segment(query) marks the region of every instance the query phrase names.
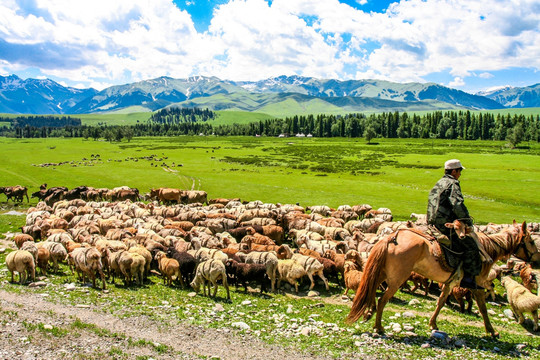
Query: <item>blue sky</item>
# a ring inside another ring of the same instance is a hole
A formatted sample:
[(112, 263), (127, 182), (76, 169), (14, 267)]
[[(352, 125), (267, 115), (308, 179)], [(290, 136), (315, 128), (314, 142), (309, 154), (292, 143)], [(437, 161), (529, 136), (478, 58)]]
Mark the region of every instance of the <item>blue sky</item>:
[(529, 86), (540, 82), (540, 0), (470, 0), (466, 1), (436, 0), (377, 1), (373, 0), (159, 0), (1, 0), (0, 5), (0, 76), (14, 74), (22, 78), (49, 78), (67, 86), (103, 88), (163, 76), (182, 78), (198, 75), (212, 76), (230, 80), (258, 80), (281, 75), (296, 75), (345, 80), (373, 78), (399, 82), (434, 82), (473, 93), (501, 86)]

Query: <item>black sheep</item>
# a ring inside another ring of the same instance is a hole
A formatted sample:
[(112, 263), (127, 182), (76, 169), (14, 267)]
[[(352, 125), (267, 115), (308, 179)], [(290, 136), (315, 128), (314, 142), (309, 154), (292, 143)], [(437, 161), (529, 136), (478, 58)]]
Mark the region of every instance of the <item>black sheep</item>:
[(247, 292), (247, 281), (258, 281), (261, 287), (261, 293), (265, 292), (266, 288), (265, 284), (267, 278), (268, 280), (267, 274), (266, 265), (262, 264), (250, 264), (242, 263), (232, 259), (229, 259), (226, 263), (226, 268), (227, 274), (231, 276), (231, 278), (237, 288), (239, 283), (244, 286), (244, 291)]
[(182, 275), (185, 284), (190, 284), (194, 277), (195, 270), (197, 265), (197, 260), (190, 254), (186, 252), (181, 252), (177, 251), (175, 247), (171, 246), (167, 251), (167, 257), (172, 258), (178, 261), (180, 268), (180, 272)]

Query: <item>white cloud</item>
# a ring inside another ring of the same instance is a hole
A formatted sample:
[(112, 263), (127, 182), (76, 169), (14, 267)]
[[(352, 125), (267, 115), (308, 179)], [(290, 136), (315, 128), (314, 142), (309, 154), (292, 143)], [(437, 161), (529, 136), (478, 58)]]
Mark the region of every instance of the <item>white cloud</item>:
[(488, 72), (485, 72), (481, 73), (477, 76), (483, 79), (489, 79), (494, 77), (494, 75)]
[(452, 81), (447, 85), (450, 87), (460, 87), (465, 85), (463, 78), (459, 77), (455, 77), (453, 81)]
[[(43, 75), (56, 77), (74, 84), (99, 87), (162, 76), (183, 77), (200, 74), (235, 80), (260, 79), (271, 76), (296, 74), (319, 77), (354, 78), (369, 77), (403, 82), (420, 81), (430, 73), (449, 72), (455, 79), (450, 83), (464, 85), (468, 77), (478, 73), (477, 78), (488, 79), (491, 72), (514, 67), (540, 68), (540, 5), (537, 0), (494, 1), (474, 0), (459, 2), (452, 0), (410, 0), (392, 4), (386, 13), (366, 13), (334, 0), (275, 0), (270, 4), (263, 0), (232, 0), (216, 8), (208, 32), (198, 34), (188, 12), (180, 10), (169, 0), (96, 0), (92, 1), (46, 0), (23, 2), (4, 0), (0, 5), (0, 72), (7, 73), (40, 68)], [(361, 5), (368, 0), (356, 0)]]

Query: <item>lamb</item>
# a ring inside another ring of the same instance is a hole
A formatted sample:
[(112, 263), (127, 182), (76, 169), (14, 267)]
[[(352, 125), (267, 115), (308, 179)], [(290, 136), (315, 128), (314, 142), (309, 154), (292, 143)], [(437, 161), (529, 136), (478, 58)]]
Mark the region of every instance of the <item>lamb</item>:
[(159, 270), (163, 276), (164, 284), (171, 286), (174, 280), (179, 279), (181, 285), (184, 289), (184, 283), (182, 277), (180, 273), (180, 266), (177, 260), (167, 257), (165, 252), (159, 251), (155, 257), (158, 262)]
[(508, 301), (514, 313), (518, 319), (518, 323), (521, 324), (524, 322), (524, 318), (523, 313), (530, 312), (533, 316), (534, 321), (533, 330), (538, 331), (538, 309), (540, 306), (540, 297), (534, 295), (526, 288), (508, 276), (503, 277), (501, 282), (507, 292)]
[(331, 260), (335, 263), (336, 269), (339, 274), (341, 274), (342, 279), (344, 279), (344, 270), (345, 258), (345, 254), (338, 254), (334, 249), (330, 249), (325, 251), (323, 257)]
[(67, 251), (61, 243), (54, 242), (48, 241), (44, 241), (46, 242), (37, 243), (38, 248), (45, 248), (49, 251), (50, 255), (50, 259), (53, 263), (54, 272), (59, 272), (59, 267), (58, 263), (61, 262), (66, 261), (68, 255)]
[(37, 267), (39, 267), (42, 275), (46, 275), (47, 274), (48, 264), (50, 257), (50, 253), (48, 249), (44, 248), (38, 248), (37, 257)]
[(267, 277), (266, 270), (266, 266), (263, 264), (247, 264), (239, 262), (233, 259), (229, 259), (226, 263), (226, 269), (228, 274), (233, 276), (235, 284), (238, 288), (238, 283), (242, 284), (244, 288), (244, 292), (247, 292), (247, 281), (259, 281), (261, 288), (261, 293), (265, 292), (266, 288), (265, 284)]
[[(463, 287), (455, 286), (451, 291), (450, 296), (451, 294), (458, 304), (460, 308), (459, 312), (464, 313), (465, 311), (465, 306), (464, 299), (468, 302), (467, 311), (469, 314), (471, 311), (473, 302), (471, 290)], [(438, 286), (442, 288), (443, 284), (440, 282)], [(447, 303), (449, 303), (450, 297), (447, 298)]]
[[(220, 278), (227, 293), (227, 299), (230, 300), (230, 294), (227, 279), (226, 269), (224, 263), (220, 260), (214, 259), (210, 259), (200, 263), (197, 267), (195, 278), (190, 284), (197, 293), (199, 292), (201, 284), (203, 287), (203, 291), (206, 297), (206, 289), (208, 286), (208, 296), (212, 297), (216, 297), (218, 285), (217, 282)], [(214, 287), (213, 295), (210, 295), (210, 282)]]
[[(418, 288), (423, 287), (424, 291), (424, 296), (427, 296), (429, 292), (430, 283), (429, 279), (415, 272), (412, 272), (407, 280), (403, 283), (402, 288), (407, 288), (410, 292), (411, 294), (415, 292)], [(408, 281), (412, 281), (414, 285), (412, 289), (408, 286)]]
[(8, 269), (11, 273), (11, 282), (14, 283), (14, 272), (17, 272), (19, 275), (19, 284), (23, 285), (30, 276), (34, 282), (35, 280), (35, 265), (34, 258), (31, 253), (25, 250), (15, 250), (7, 255), (6, 260), (6, 264)]
[(345, 291), (342, 295), (347, 296), (350, 289), (352, 289), (355, 293), (358, 288), (361, 279), (363, 275), (363, 273), (356, 263), (352, 261), (345, 261), (344, 268), (344, 273)]

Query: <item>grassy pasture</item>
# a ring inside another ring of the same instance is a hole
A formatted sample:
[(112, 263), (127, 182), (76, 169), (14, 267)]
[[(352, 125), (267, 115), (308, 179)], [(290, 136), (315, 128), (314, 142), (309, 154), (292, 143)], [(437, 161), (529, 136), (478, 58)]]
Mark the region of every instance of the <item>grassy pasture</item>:
[[(367, 203), (375, 207), (390, 207), (397, 219), (405, 219), (413, 212), (425, 212), (427, 194), (433, 185), (442, 175), (442, 164), (449, 158), (459, 158), (467, 168), (460, 179), (470, 212), (477, 223), (523, 221), (540, 221), (540, 145), (532, 142), (529, 149), (508, 150), (503, 142), (483, 141), (452, 141), (412, 139), (379, 139), (377, 144), (367, 145), (364, 139), (324, 139), (312, 138), (196, 137), (182, 136), (174, 138), (136, 138), (129, 142), (112, 143), (78, 139), (12, 139), (0, 138), (0, 145), (3, 161), (0, 171), (0, 186), (25, 185), (33, 192), (43, 183), (53, 186), (63, 185), (70, 188), (81, 185), (110, 188), (122, 185), (137, 187), (143, 194), (153, 187), (167, 186), (186, 189), (193, 188), (207, 191), (210, 198), (231, 197), (275, 203), (299, 203), (303, 206), (324, 205), (334, 206)], [(91, 154), (101, 154), (98, 161)]]
[[(398, 323), (404, 328), (413, 325), (414, 334), (403, 332), (386, 337), (374, 338), (366, 334), (372, 330), (374, 319), (365, 323), (359, 322), (351, 326), (344, 323), (345, 316), (349, 313), (350, 303), (343, 301), (341, 297), (343, 290), (334, 280), (330, 281), (330, 291), (326, 292), (320, 284), (315, 289), (320, 292), (320, 297), (310, 298), (306, 296), (308, 282), (304, 282), (299, 297), (283, 292), (261, 296), (258, 292), (244, 293), (241, 287), (236, 291), (231, 287), (231, 302), (225, 301), (225, 291), (220, 285), (216, 300), (200, 295), (193, 297), (187, 296), (193, 289), (164, 286), (161, 278), (151, 274), (148, 282), (142, 286), (125, 287), (118, 279), (114, 285), (109, 282), (107, 292), (87, 287), (80, 283), (65, 264), (61, 264), (59, 273), (49, 273), (46, 287), (33, 288), (9, 282), (10, 276), (5, 266), (5, 257), (12, 250), (8, 249), (0, 255), (0, 279), (3, 291), (32, 296), (46, 296), (47, 301), (70, 306), (85, 305), (95, 307), (94, 311), (113, 315), (121, 319), (144, 316), (159, 322), (163, 329), (172, 329), (183, 324), (214, 328), (233, 328), (232, 323), (242, 320), (250, 326), (250, 330), (234, 330), (260, 339), (267, 343), (295, 347), (308, 352), (326, 354), (337, 359), (352, 358), (418, 359), (435, 358), (455, 359), (472, 358), (503, 359), (513, 358), (534, 359), (540, 355), (540, 338), (533, 331), (530, 319), (523, 326), (503, 316), (503, 311), (510, 308), (503, 297), (504, 289), (496, 282), (497, 303), (489, 303), (490, 318), (496, 330), (500, 332), (500, 339), (485, 337), (482, 319), (479, 314), (460, 314), (456, 303), (443, 307), (438, 323), (441, 330), (448, 333), (450, 342), (430, 340), (429, 318), (435, 307), (435, 295), (424, 296), (422, 290), (412, 294), (406, 291), (398, 291), (385, 309), (382, 324)], [(0, 215), (0, 239), (7, 231), (16, 232), (25, 222), (25, 216)], [(48, 330), (54, 337), (63, 337), (90, 326), (76, 322)], [(111, 334), (104, 328), (91, 325), (90, 330), (101, 336), (126, 337), (123, 333)], [(304, 335), (298, 334), (301, 327), (313, 327), (317, 329)], [(76, 283), (76, 290), (65, 291), (65, 284)], [(226, 310), (220, 313), (213, 310), (218, 302)], [(405, 316), (404, 311), (415, 313), (414, 317)], [(413, 299), (417, 300), (417, 305), (407, 305)], [(44, 331), (43, 324), (38, 323), (39, 330)], [(431, 346), (424, 347), (429, 341)]]

